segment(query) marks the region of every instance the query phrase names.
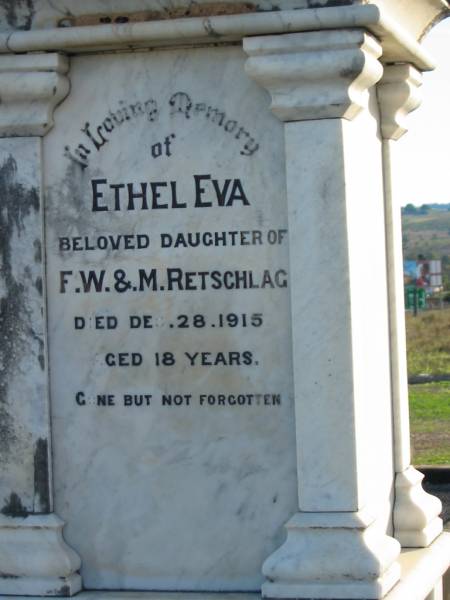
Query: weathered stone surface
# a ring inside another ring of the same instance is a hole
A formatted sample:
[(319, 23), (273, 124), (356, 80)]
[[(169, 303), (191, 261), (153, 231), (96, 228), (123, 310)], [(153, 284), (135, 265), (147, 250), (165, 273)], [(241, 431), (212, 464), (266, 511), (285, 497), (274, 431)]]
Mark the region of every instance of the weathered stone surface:
[(2, 342), (0, 346), (0, 463), (1, 467), (0, 490), (1, 514), (14, 517), (35, 513), (49, 512), (51, 503), (49, 491), (48, 454), (48, 409), (44, 321), (41, 315), (46, 308), (43, 293), (42, 202), (39, 175), (37, 168), (40, 151), (40, 139), (24, 139), (0, 139), (0, 189), (1, 205), (0, 218), (2, 262), (0, 276), (0, 295), (1, 309), (0, 332)]
[(81, 577), (77, 572), (80, 567), (80, 559), (76, 553), (66, 545), (62, 536), (63, 522), (54, 514), (18, 516), (13, 517), (0, 515), (0, 590), (3, 597), (9, 594), (31, 596), (71, 596), (81, 590)]
[[(287, 226), (282, 124), (267, 112), (267, 94), (245, 76), (243, 51), (232, 48), (174, 51), (72, 59), (72, 95), (55, 113), (56, 127), (45, 139), (49, 330), (56, 512), (67, 522), (66, 539), (83, 557), (83, 577), (87, 587), (235, 590), (260, 588), (262, 560), (282, 541), (282, 526), (297, 507), (295, 439), (290, 338)], [(99, 95), (97, 81), (104, 81)]]
[[(49, 93), (47, 84), (61, 65), (59, 57), (50, 54), (27, 57), (8, 57), (1, 62), (3, 89), (0, 127), (3, 134), (14, 131), (25, 137), (0, 139), (0, 228), (1, 234), (0, 297), (0, 496), (2, 503), (0, 518), (0, 594), (72, 595), (81, 589), (81, 578), (77, 572), (81, 560), (64, 542), (62, 536), (63, 521), (52, 513), (53, 501), (48, 386), (48, 369), (46, 335), (45, 254), (43, 235), (44, 210), (42, 196), (42, 153), (40, 137), (26, 137), (49, 130), (58, 82), (53, 79), (54, 89)], [(30, 96), (30, 90), (37, 94), (38, 100)], [(22, 80), (26, 70), (27, 81)]]

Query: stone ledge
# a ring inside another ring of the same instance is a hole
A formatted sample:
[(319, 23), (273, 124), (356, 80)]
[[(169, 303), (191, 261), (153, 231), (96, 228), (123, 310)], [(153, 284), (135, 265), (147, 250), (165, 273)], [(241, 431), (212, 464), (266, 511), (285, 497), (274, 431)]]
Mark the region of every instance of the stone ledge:
[(274, 12), (282, 10), (305, 10), (312, 6), (320, 7), (360, 6), (369, 2), (388, 10), (393, 18), (403, 23), (414, 38), (419, 40), (448, 10), (448, 0), (267, 0), (183, 0), (114, 0), (113, 6), (104, 0), (55, 0), (39, 3), (39, 10), (35, 10), (33, 3), (24, 3), (16, 0), (9, 9), (0, 5), (0, 18), (2, 30), (6, 32), (14, 30), (36, 30), (72, 26), (87, 26), (102, 23), (125, 23), (198, 16), (207, 18), (215, 15), (267, 12)]
[(197, 17), (158, 21), (68, 27), (6, 33), (0, 33), (0, 54), (46, 51), (73, 53), (126, 49), (151, 48), (198, 44), (214, 44), (241, 41), (245, 36), (276, 34), (349, 28), (365, 28), (380, 40), (383, 47), (383, 62), (404, 62), (413, 64), (420, 70), (432, 70), (434, 66), (433, 60), (417, 41), (414, 36), (387, 12), (374, 5), (347, 6), (314, 8), (234, 15), (214, 16), (206, 18)]
[[(424, 600), (447, 571), (449, 565), (450, 547), (450, 533), (442, 533), (428, 548), (410, 549), (404, 549), (399, 559), (402, 572), (402, 576), (399, 583), (382, 600), (406, 600), (419, 599)], [(108, 591), (85, 591), (74, 596), (78, 600), (256, 600), (261, 597), (259, 593), (201, 593), (189, 592), (184, 593), (168, 592), (140, 592)], [(3, 596), (1, 600), (41, 600), (37, 597), (24, 596)]]

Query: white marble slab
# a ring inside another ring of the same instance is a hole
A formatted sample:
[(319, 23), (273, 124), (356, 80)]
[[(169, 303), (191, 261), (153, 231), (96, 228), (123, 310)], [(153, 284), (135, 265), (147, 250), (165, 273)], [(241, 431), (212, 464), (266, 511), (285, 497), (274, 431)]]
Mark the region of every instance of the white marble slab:
[[(259, 590), (262, 562), (284, 540), (283, 524), (297, 509), (297, 487), (290, 329), (286, 199), (282, 124), (268, 113), (269, 97), (244, 75), (242, 50), (230, 47), (72, 58), (71, 96), (55, 113), (55, 127), (45, 139), (49, 337), (54, 454), (55, 510), (67, 523), (65, 539), (81, 556), (84, 585), (89, 588), (234, 591)], [(184, 247), (188, 233), (200, 233), (205, 245)], [(134, 193), (140, 193), (147, 183), (147, 200), (128, 198), (128, 183)], [(88, 271), (95, 272), (100, 292), (87, 284)], [(217, 246), (207, 245), (217, 235)], [(120, 361), (137, 365), (116, 366)]]

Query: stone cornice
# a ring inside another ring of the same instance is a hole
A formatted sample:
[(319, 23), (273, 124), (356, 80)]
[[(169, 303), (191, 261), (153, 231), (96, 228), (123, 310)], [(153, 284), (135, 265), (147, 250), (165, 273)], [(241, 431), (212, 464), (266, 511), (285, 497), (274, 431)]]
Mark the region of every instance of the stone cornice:
[(403, 64), (401, 65), (393, 65), (385, 67), (383, 77), (377, 87), (381, 118), (381, 126), (382, 138), (387, 139), (398, 140), (407, 130), (405, 121), (409, 113), (416, 109), (421, 104), (421, 94), (422, 76), (418, 71), (409, 65)]
[(338, 7), (353, 5), (357, 6), (369, 4), (377, 6), (383, 11), (387, 11), (396, 20), (416, 39), (420, 39), (433, 24), (450, 12), (448, 0), (332, 0), (251, 0), (173, 0), (51, 0), (33, 0), (27, 7), (24, 2), (8, 2), (8, 7), (0, 5), (0, 21), (2, 30), (6, 31), (30, 29), (34, 30), (73, 26), (97, 25), (103, 23), (131, 23), (147, 21), (158, 21), (188, 17), (211, 17), (221, 15), (235, 15), (253, 13), (294, 10), (302, 10), (329, 6)]
[(423, 70), (434, 69), (433, 61), (408, 30), (403, 27), (400, 21), (391, 17), (388, 10), (372, 4), (357, 5), (260, 12), (244, 14), (185, 18), (117, 24), (80, 26), (15, 32), (0, 34), (0, 54), (10, 53), (44, 51), (59, 51), (67, 53), (74, 53), (121, 49), (147, 48), (193, 44), (206, 44), (236, 41), (249, 36), (350, 28), (365, 28), (383, 44), (383, 62), (408, 62)]
[(311, 32), (250, 38), (244, 39), (244, 49), (249, 56), (246, 65), (247, 74), (270, 92), (272, 98), (271, 111), (282, 121), (293, 121), (332, 118), (345, 118), (351, 121), (368, 103), (368, 90), (381, 78), (383, 71), (381, 63), (377, 60), (381, 53), (381, 47), (374, 39), (362, 30), (343, 30), (339, 31)]
[(53, 125), (53, 111), (56, 105), (61, 102), (68, 93), (70, 88), (69, 80), (65, 75), (68, 70), (68, 61), (66, 56), (54, 53), (13, 56), (0, 56), (0, 99), (1, 103), (0, 120), (0, 137), (21, 136), (44, 136)]

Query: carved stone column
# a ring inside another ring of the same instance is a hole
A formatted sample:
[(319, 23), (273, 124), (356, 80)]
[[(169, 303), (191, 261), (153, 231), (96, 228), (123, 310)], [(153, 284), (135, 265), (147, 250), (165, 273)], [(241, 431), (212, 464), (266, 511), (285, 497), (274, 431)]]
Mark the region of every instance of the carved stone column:
[(423, 475), (411, 466), (406, 348), (405, 313), (403, 283), (403, 264), (401, 214), (400, 207), (395, 200), (396, 187), (394, 174), (396, 149), (395, 142), (407, 131), (405, 121), (408, 114), (420, 105), (421, 74), (411, 66), (404, 64), (385, 67), (384, 75), (378, 86), (378, 94), (381, 116), (381, 129), (383, 140), (383, 158), (384, 168), (388, 285), (390, 316), (391, 370), (394, 427), (394, 455), (396, 476), (394, 514), (394, 536), (404, 547), (426, 547), (439, 535), (443, 528), (442, 521), (439, 517), (442, 507), (439, 499), (423, 491), (421, 484)]
[(382, 154), (375, 84), (382, 77), (381, 48), (375, 39), (362, 30), (353, 29), (246, 38), (247, 73), (271, 93), (272, 112), (285, 123), (286, 158), (289, 222), (293, 348), (298, 466), (299, 511), (287, 524), (287, 541), (264, 562), (263, 596), (274, 598), (381, 598), (398, 582), (400, 544), (391, 536), (394, 475), (389, 354), (389, 328), (382, 174)]
[(44, 258), (41, 136), (51, 129), (53, 109), (67, 95), (69, 88), (67, 58), (57, 54), (33, 54), (16, 56), (1, 56), (0, 61), (0, 224), (2, 247), (0, 273), (0, 363), (2, 374), (0, 385), (0, 520), (0, 595), (71, 595), (81, 589), (80, 558), (64, 542), (62, 536), (63, 523), (53, 512), (50, 432), (46, 335), (45, 262)]

